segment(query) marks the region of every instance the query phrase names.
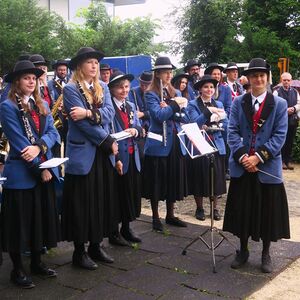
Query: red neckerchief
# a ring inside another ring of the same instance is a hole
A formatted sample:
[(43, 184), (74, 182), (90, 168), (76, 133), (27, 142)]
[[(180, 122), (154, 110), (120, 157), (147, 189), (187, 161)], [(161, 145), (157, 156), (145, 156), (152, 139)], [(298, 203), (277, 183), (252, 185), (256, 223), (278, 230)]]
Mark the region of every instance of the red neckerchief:
[[(120, 108), (119, 110), (120, 116), (124, 125), (125, 129), (128, 129), (129, 127), (129, 118), (127, 112), (123, 112)], [(132, 138), (129, 139), (128, 150), (129, 154), (133, 154), (134, 150), (133, 141), (132, 143)]]
[(259, 108), (259, 109), (255, 114), (254, 112), (252, 119), (253, 123), (252, 128), (252, 134), (253, 132), (252, 138), (250, 150), (249, 155), (254, 155), (255, 151), (254, 146), (255, 146), (256, 138), (256, 134), (258, 129), (258, 125), (261, 115), (265, 102), (266, 98), (266, 96), (260, 105)]

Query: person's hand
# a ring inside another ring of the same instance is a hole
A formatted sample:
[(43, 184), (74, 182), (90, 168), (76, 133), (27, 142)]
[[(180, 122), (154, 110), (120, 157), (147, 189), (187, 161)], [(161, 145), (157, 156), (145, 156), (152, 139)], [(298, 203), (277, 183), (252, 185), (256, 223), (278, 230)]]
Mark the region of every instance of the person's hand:
[(219, 122), (221, 118), (220, 118), (219, 114), (215, 113), (213, 113), (210, 118), (210, 122), (214, 123), (213, 122), (219, 123), (217, 122)]
[(131, 136), (135, 137), (137, 130), (134, 128), (128, 128), (123, 131), (130, 133), (131, 135)]
[(243, 166), (246, 170), (248, 172), (257, 172), (258, 170), (257, 165), (260, 161), (258, 157), (255, 155), (251, 155), (253, 156), (244, 156), (241, 162)]
[(44, 169), (41, 174), (42, 182), (48, 182), (52, 179), (52, 175), (48, 169)]
[(40, 148), (36, 145), (32, 145), (24, 148), (21, 152), (21, 156), (25, 161), (30, 162), (36, 157), (38, 156), (40, 152)]
[(81, 107), (78, 107), (76, 106), (71, 108), (71, 113), (70, 111), (69, 116), (73, 119), (71, 120), (76, 121), (84, 119), (87, 117), (87, 110), (85, 108)]
[(111, 147), (112, 153), (113, 155), (117, 155), (118, 151), (118, 143), (116, 142), (114, 142)]
[(160, 107), (163, 108), (167, 107), (168, 106), (166, 102), (165, 101), (161, 101), (160, 103)]
[(287, 111), (288, 113), (288, 115), (290, 115), (294, 113), (295, 112), (294, 107), (288, 107)]
[(123, 165), (121, 161), (120, 160), (116, 162), (115, 167), (117, 171), (117, 172), (121, 177), (123, 174)]
[(223, 109), (211, 106), (209, 107), (207, 107), (211, 113), (221, 114), (225, 112), (224, 111)]
[(137, 112), (137, 116), (139, 119), (144, 117), (144, 112), (138, 111)]
[(187, 106), (188, 100), (186, 98), (182, 97), (175, 97), (174, 99), (177, 104), (178, 104), (180, 108), (186, 108)]

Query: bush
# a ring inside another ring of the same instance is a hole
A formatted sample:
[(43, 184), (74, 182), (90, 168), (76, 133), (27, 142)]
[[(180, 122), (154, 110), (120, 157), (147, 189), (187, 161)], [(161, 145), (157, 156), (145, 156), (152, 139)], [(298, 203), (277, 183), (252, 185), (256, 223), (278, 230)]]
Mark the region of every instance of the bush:
[(298, 126), (296, 136), (294, 140), (292, 155), (293, 161), (296, 162), (300, 162), (300, 126)]

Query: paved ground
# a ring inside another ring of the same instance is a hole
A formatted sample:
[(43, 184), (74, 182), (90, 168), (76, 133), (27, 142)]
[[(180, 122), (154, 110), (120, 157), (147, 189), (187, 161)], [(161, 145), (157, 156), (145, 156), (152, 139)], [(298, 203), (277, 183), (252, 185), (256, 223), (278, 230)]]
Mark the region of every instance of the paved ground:
[[(135, 230), (142, 236), (144, 242), (139, 246), (135, 245), (131, 248), (113, 247), (105, 242), (106, 251), (115, 257), (115, 263), (110, 265), (100, 264), (97, 271), (89, 271), (74, 269), (71, 264), (72, 246), (68, 243), (61, 243), (59, 248), (52, 250), (49, 254), (44, 256), (44, 260), (57, 269), (59, 275), (57, 279), (45, 280), (38, 277), (33, 277), (37, 288), (30, 290), (21, 290), (15, 287), (8, 281), (11, 265), (8, 257), (4, 255), (4, 262), (0, 269), (0, 299), (172, 299), (300, 299), (300, 287), (299, 283), (300, 267), (300, 223), (299, 219), (300, 211), (299, 195), (300, 166), (297, 166), (296, 171), (284, 171), (285, 182), (289, 201), (292, 237), (289, 241), (284, 240), (272, 245), (272, 254), (275, 265), (275, 272), (271, 275), (262, 274), (259, 268), (260, 262), (261, 244), (252, 242), (250, 245), (251, 254), (248, 265), (240, 271), (229, 269), (235, 250), (226, 240), (216, 249), (217, 273), (212, 273), (212, 256), (203, 243), (199, 241), (189, 248), (186, 255), (182, 256), (182, 249), (192, 240), (207, 229), (210, 221), (200, 222), (193, 217), (195, 207), (192, 197), (178, 203), (176, 210), (179, 215), (189, 223), (188, 227), (179, 229), (167, 226), (164, 234), (155, 233), (151, 231), (151, 212), (147, 201), (143, 200), (143, 214), (140, 219), (134, 223)], [(238, 245), (237, 239), (229, 234), (225, 234), (233, 244)], [(222, 213), (225, 205), (225, 196), (220, 203)], [(162, 218), (164, 215), (164, 204), (160, 208)], [(220, 229), (222, 225), (221, 221), (215, 223)], [(215, 234), (215, 241), (219, 240), (219, 235)], [(210, 241), (209, 234), (206, 241)]]

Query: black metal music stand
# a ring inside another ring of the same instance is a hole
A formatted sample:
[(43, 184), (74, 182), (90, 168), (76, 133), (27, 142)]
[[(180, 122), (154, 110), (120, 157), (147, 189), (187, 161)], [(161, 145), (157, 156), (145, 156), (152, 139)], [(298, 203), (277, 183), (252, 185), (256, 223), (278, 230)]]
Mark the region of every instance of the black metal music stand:
[[(234, 244), (229, 241), (228, 239), (221, 230), (214, 226), (214, 219), (213, 215), (214, 207), (214, 176), (215, 158), (213, 153), (206, 155), (209, 159), (210, 163), (209, 164), (209, 173), (210, 181), (209, 179), (210, 198), (209, 196), (210, 202), (210, 214), (211, 220), (210, 227), (194, 239), (183, 249), (182, 254), (182, 255), (186, 255), (187, 251), (188, 248), (192, 245), (199, 240), (203, 242), (207, 247), (208, 249), (212, 251), (213, 269), (213, 273), (218, 273), (216, 272), (215, 249), (219, 247), (221, 243), (225, 240), (235, 248)], [(214, 238), (214, 234), (215, 232), (221, 236), (221, 238), (215, 245)], [(209, 244), (204, 238), (204, 236), (209, 232), (210, 232), (211, 238)]]

